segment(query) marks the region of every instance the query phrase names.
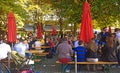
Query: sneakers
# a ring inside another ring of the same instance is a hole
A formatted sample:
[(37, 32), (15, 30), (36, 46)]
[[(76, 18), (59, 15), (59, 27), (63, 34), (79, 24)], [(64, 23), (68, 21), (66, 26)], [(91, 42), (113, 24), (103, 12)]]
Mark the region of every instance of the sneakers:
[(71, 71), (69, 70), (65, 70), (65, 72), (69, 73)]

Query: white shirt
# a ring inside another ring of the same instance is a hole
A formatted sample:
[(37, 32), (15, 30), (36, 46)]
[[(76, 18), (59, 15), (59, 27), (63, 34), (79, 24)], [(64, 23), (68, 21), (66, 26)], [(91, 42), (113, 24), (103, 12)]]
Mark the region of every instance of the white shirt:
[(79, 46), (78, 42), (80, 42), (78, 40), (74, 42), (74, 46), (75, 48)]
[(7, 58), (9, 56), (7, 55), (10, 51), (11, 53), (11, 49), (10, 45), (6, 44), (7, 43), (3, 43), (1, 44), (0, 45), (0, 60), (3, 59)]
[(118, 32), (117, 34), (116, 32), (116, 37), (119, 38), (120, 38), (120, 32)]
[(22, 55), (24, 58), (25, 56), (25, 50), (27, 50), (27, 49), (26, 45), (21, 42), (17, 44), (15, 44), (14, 49), (16, 51)]
[[(34, 44), (36, 48), (34, 49), (42, 49), (40, 48), (41, 46), (42, 45), (40, 41), (35, 41), (35, 44)], [(37, 48), (38, 46), (39, 48)]]

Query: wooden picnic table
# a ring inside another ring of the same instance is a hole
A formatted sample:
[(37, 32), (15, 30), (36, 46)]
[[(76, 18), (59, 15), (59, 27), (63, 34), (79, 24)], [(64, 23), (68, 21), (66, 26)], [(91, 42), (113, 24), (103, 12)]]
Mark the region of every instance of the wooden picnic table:
[(42, 60), (39, 62), (39, 64), (46, 63), (46, 55), (50, 53), (46, 52), (43, 51), (45, 50), (27, 50), (24, 52), (29, 53), (29, 52), (33, 54), (34, 54), (33, 58), (38, 60), (38, 59)]
[(41, 47), (32, 47), (38, 50), (41, 49), (49, 49), (51, 47), (49, 46), (42, 45)]
[(44, 52), (44, 50), (26, 50), (25, 53), (29, 53), (29, 52), (33, 54), (36, 54), (41, 56), (45, 56), (49, 53), (48, 52)]
[(47, 47), (47, 49), (51, 47), (49, 46), (41, 46), (42, 49), (46, 49)]

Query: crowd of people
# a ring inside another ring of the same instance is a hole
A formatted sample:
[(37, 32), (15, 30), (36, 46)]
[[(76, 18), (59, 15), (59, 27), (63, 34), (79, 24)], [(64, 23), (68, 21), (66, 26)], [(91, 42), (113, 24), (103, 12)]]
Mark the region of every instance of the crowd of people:
[[(114, 33), (111, 33), (107, 31), (107, 27), (105, 27), (101, 29), (101, 32), (97, 33), (95, 33), (94, 38), (93, 38), (88, 42), (90, 43), (85, 43), (84, 41), (80, 40), (79, 36), (73, 37), (70, 35), (66, 35), (68, 34), (61, 36), (63, 37), (55, 36), (46, 36), (45, 39), (41, 38), (32, 37), (28, 38), (21, 38), (17, 39), (16, 43), (13, 44), (12, 50), (16, 51), (22, 55), (24, 58), (25, 56), (25, 50), (41, 50), (41, 46), (43, 45), (50, 46), (49, 52), (50, 52), (52, 56), (56, 55), (58, 56), (58, 60), (63, 63), (66, 63), (70, 61), (74, 60), (74, 52), (77, 52), (77, 61), (81, 62), (88, 61), (92, 62), (103, 61), (118, 61), (120, 64), (120, 29), (118, 28), (115, 29)], [(0, 60), (7, 57), (8, 56), (6, 56), (8, 52), (11, 52), (11, 47), (7, 43), (5, 38), (3, 42), (0, 42)], [(71, 66), (69, 64), (67, 68), (66, 66), (66, 72), (69, 72)], [(3, 50), (4, 48), (4, 52), (3, 54)], [(95, 68), (94, 66), (93, 70)]]
[[(64, 40), (61, 44), (59, 44), (57, 48), (57, 52), (56, 52), (58, 55), (59, 61), (63, 63), (66, 63), (74, 59), (73, 57), (75, 50), (77, 53), (77, 60), (78, 62), (82, 62), (86, 61), (93, 62), (103, 61), (108, 62), (114, 62), (112, 61), (120, 63), (120, 46), (119, 48), (120, 44), (120, 29), (118, 28), (115, 29), (114, 33), (111, 33), (107, 31), (107, 27), (105, 27), (101, 29), (101, 32), (96, 34), (95, 32), (95, 37), (90, 40), (89, 43), (84, 43), (84, 41), (80, 40), (79, 37), (74, 39), (73, 42), (71, 39), (72, 44), (70, 43), (70, 39), (69, 39), (65, 37), (68, 40)], [(66, 68), (66, 72), (69, 72), (70, 68), (69, 67), (69, 71), (68, 68)], [(93, 66), (93, 70), (97, 70), (94, 68), (96, 68), (94, 64)], [(88, 65), (88, 70), (90, 69)], [(118, 64), (118, 68), (120, 67)], [(66, 41), (67, 43), (64, 42)]]

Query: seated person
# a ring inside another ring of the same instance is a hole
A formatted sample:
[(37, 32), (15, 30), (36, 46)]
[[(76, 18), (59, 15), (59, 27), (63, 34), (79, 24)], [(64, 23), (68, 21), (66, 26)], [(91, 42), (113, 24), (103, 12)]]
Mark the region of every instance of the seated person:
[[(10, 45), (7, 44), (7, 40), (5, 38), (2, 43), (0, 45), (0, 61), (6, 61), (6, 59), (8, 63), (8, 67), (10, 67), (10, 60), (11, 56), (10, 58), (11, 49)], [(0, 73), (4, 73), (2, 71), (2, 66), (0, 62)], [(8, 58), (8, 59), (7, 60), (7, 58)]]
[(23, 39), (21, 37), (19, 40), (19, 43), (16, 43), (14, 46), (14, 51), (16, 51), (20, 53), (24, 58), (25, 56), (25, 50), (29, 50), (28, 49), (26, 46), (26, 44), (25, 44)]
[(10, 45), (7, 44), (7, 40), (3, 40), (3, 43), (0, 44), (0, 60), (5, 59), (7, 58), (9, 53), (11, 52), (11, 48)]
[(41, 50), (42, 43), (41, 42), (39, 38), (38, 37), (34, 44), (35, 49), (40, 50)]
[(81, 41), (78, 41), (79, 46), (74, 49), (77, 53), (77, 60), (78, 62), (82, 62), (86, 61), (86, 48), (84, 46), (83, 41), (79, 40)]
[[(68, 43), (66, 38), (62, 38), (62, 40), (60, 41), (62, 41), (58, 46), (56, 52), (56, 53), (58, 56), (59, 61), (65, 64), (68, 62), (70, 62), (72, 60), (71, 57), (72, 55), (73, 57), (73, 52), (72, 48)], [(66, 68), (66, 72), (69, 72), (71, 67), (70, 66), (69, 64), (68, 66), (66, 66), (65, 70)]]
[[(97, 51), (98, 47), (94, 39), (91, 39), (89, 43), (88, 43), (86, 55), (86, 60), (89, 62), (98, 62), (98, 58)], [(95, 72), (96, 68), (95, 70), (95, 65), (93, 65), (93, 69)], [(88, 71), (90, 69), (88, 64)]]

